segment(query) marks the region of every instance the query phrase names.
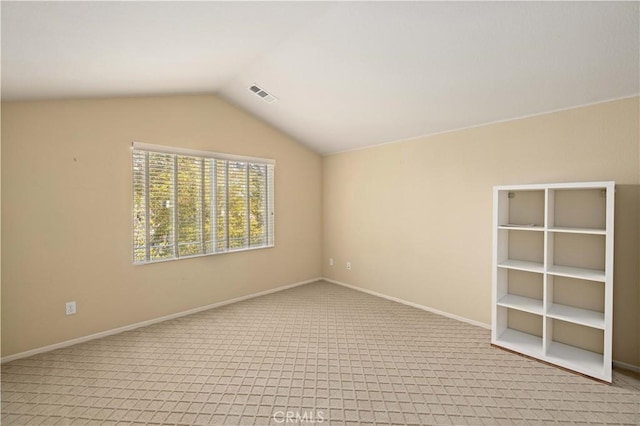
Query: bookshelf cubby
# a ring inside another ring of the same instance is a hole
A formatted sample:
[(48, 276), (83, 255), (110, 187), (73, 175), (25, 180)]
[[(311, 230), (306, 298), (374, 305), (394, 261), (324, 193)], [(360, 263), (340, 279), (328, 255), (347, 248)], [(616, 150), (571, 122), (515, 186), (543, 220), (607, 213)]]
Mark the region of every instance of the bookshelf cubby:
[(536, 358), (611, 383), (613, 267), (613, 239), (615, 182), (608, 181), (504, 186), (494, 186), (494, 219), (492, 344)]

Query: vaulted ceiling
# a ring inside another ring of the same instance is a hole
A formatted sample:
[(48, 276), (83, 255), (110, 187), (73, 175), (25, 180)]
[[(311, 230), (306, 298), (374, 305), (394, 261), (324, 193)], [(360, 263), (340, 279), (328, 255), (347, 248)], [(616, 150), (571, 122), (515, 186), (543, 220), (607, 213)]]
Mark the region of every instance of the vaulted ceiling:
[[(217, 93), (323, 154), (384, 143), (639, 94), (640, 90), (640, 8), (637, 2), (175, 2), (2, 2), (2, 100), (19, 100), (202, 93)], [(255, 83), (278, 98), (269, 104), (247, 88)]]

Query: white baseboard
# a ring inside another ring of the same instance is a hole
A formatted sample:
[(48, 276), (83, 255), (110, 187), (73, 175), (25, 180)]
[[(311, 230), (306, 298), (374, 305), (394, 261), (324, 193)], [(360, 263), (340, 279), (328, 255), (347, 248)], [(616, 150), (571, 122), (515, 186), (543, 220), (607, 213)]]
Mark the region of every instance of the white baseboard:
[(613, 366), (619, 368), (629, 370), (635, 372), (640, 373), (640, 366), (638, 366), (619, 361), (613, 360)]
[[(323, 280), (335, 284), (372, 295), (396, 302), (433, 313), (457, 320), (487, 329), (491, 329), (491, 325), (483, 323), (463, 317), (442, 311), (429, 307), (387, 295), (370, 290), (348, 284), (325, 277)], [(619, 361), (613, 360), (612, 362), (614, 367), (616, 367), (640, 373), (640, 366), (638, 366)]]
[[(288, 289), (322, 280), (348, 288), (409, 306), (457, 320), (486, 329), (491, 329), (490, 325), (415, 303), (352, 285), (328, 278), (319, 277), (312, 279), (278, 287), (228, 300), (157, 318), (77, 338), (7, 356), (0, 359), (1, 364), (23, 358), (93, 340), (169, 320), (212, 309)], [(613, 366), (640, 373), (640, 367), (619, 361), (613, 360)]]
[(89, 341), (150, 325), (161, 322), (185, 316), (211, 309), (235, 303), (249, 299), (277, 292), (318, 281), (323, 279), (320, 277), (312, 279), (278, 287), (255, 293), (192, 309), (148, 320), (116, 328), (85, 336), (33, 349), (4, 357), (0, 358), (0, 363), (4, 363), (23, 358)]
[(435, 309), (430, 307), (411, 302), (398, 298), (359, 287), (348, 284), (325, 277), (323, 280), (335, 284), (372, 295), (396, 302), (426, 311), (463, 322), (487, 329), (491, 329), (490, 325), (453, 314)]

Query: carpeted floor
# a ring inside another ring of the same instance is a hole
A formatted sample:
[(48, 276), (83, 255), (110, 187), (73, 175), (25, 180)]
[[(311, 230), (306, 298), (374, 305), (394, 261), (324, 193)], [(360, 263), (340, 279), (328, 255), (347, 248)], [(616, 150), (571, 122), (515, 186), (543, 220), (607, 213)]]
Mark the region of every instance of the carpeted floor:
[(302, 424), (497, 425), (568, 423), (640, 425), (640, 379), (633, 374), (614, 370), (614, 385), (608, 385), (489, 346), (490, 331), (324, 282), (318, 282), (13, 362), (2, 365), (2, 425), (60, 424), (166, 424), (205, 425)]

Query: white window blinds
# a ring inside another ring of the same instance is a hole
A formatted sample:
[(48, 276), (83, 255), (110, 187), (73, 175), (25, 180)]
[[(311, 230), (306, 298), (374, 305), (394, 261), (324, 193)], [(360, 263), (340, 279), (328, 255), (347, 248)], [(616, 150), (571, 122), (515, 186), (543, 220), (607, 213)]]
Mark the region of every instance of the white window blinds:
[(273, 246), (274, 242), (274, 172), (275, 162), (271, 160), (173, 148), (147, 144), (133, 143), (133, 260), (135, 264)]

